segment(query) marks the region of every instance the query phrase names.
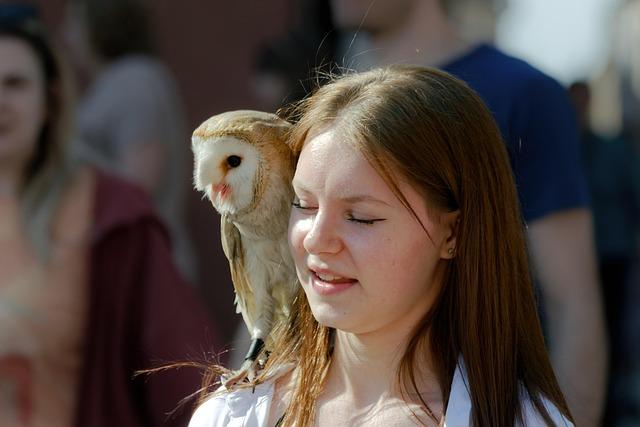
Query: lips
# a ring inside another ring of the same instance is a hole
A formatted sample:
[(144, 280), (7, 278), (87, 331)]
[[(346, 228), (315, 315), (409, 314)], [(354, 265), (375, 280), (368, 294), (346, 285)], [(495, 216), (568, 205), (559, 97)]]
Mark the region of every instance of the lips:
[(329, 283), (333, 283), (337, 284), (339, 283), (343, 283), (349, 280), (351, 279), (349, 279), (344, 277), (332, 275), (333, 274), (325, 274), (317, 272), (315, 272), (316, 276), (321, 280)]
[(323, 271), (315, 271), (310, 269), (312, 280), (312, 287), (318, 294), (326, 296), (329, 295), (334, 295), (343, 292), (358, 283), (356, 279), (349, 278), (335, 274), (335, 273)]

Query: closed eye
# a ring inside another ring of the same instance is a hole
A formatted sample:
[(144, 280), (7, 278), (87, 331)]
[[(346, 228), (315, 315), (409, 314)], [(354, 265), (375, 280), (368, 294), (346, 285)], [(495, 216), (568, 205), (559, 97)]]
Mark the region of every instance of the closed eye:
[(293, 201), (292, 204), (293, 207), (300, 210), (315, 210), (316, 208), (314, 207), (306, 206), (300, 203), (302, 202), (299, 201)]
[(382, 218), (372, 219), (363, 219), (357, 218), (352, 215), (349, 215), (347, 219), (352, 222), (354, 222), (359, 224), (372, 225), (377, 222), (381, 222), (387, 220)]

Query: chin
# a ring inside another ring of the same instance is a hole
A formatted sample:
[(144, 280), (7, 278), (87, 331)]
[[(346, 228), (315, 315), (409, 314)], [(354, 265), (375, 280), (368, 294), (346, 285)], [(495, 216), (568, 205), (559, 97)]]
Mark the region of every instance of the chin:
[(353, 320), (349, 314), (347, 309), (341, 309), (343, 308), (333, 306), (323, 302), (310, 302), (309, 303), (313, 315), (317, 322), (323, 326), (336, 329), (347, 332), (354, 332), (353, 324)]
[(317, 313), (312, 311), (313, 315), (317, 322), (321, 325), (325, 327), (332, 328), (338, 330), (346, 330), (343, 324), (337, 316), (324, 315), (321, 313)]

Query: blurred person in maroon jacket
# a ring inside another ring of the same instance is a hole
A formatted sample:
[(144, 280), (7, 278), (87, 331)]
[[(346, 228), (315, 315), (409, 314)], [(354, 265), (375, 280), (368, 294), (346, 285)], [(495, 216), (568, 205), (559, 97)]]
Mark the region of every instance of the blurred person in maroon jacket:
[(68, 156), (70, 104), (64, 71), (42, 28), (35, 9), (25, 5), (0, 3), (0, 391), (0, 426), (124, 426), (185, 425), (192, 408), (179, 408), (179, 401), (199, 389), (200, 372), (167, 371), (148, 376), (135, 376), (136, 372), (174, 361), (202, 358), (203, 351), (215, 338), (190, 288), (186, 286), (172, 263), (168, 235), (142, 192), (116, 178), (81, 164)]
[(183, 107), (176, 83), (170, 71), (155, 53), (154, 41), (148, 17), (149, 13), (142, 0), (69, 0), (64, 23), (64, 37), (69, 56), (78, 75), (89, 84), (79, 101), (76, 121), (78, 137), (75, 149), (85, 159), (142, 187), (154, 202), (154, 206), (169, 230), (173, 244), (174, 259), (184, 275), (192, 281), (196, 281), (195, 265), (190, 240), (185, 226), (184, 211), (186, 192), (191, 188), (189, 135), (186, 129)]

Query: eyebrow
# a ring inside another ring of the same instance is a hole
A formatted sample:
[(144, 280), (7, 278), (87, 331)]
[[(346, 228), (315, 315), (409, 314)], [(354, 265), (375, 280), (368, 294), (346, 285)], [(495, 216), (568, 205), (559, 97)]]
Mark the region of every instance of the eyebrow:
[(366, 195), (353, 195), (355, 196), (344, 197), (346, 198), (341, 198), (342, 201), (354, 204), (357, 203), (366, 203), (364, 202), (382, 204), (387, 206), (391, 206), (388, 203), (372, 196)]
[[(368, 195), (353, 195), (346, 197), (339, 197), (339, 201), (340, 200), (344, 202), (353, 204), (358, 203), (371, 203), (382, 204), (391, 207), (389, 203), (375, 197)], [(313, 192), (306, 187), (300, 183), (294, 180), (292, 184), (296, 189), (304, 193), (313, 194)]]

